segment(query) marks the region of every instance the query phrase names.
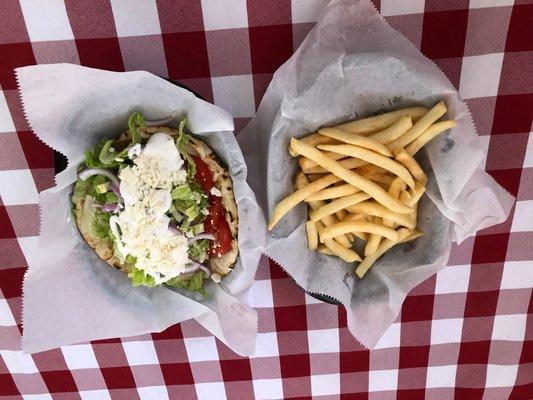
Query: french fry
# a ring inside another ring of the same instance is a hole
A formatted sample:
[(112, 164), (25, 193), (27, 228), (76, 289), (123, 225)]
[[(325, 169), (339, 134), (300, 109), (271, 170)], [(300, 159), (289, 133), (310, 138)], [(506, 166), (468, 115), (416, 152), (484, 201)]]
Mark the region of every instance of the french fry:
[(358, 277), (362, 278), (375, 262), (380, 257), (388, 250), (405, 239), (411, 234), (410, 229), (402, 228), (398, 230), (399, 237), (399, 241), (393, 241), (389, 239), (385, 239), (378, 247), (377, 251), (370, 255), (365, 257), (363, 261), (358, 265), (355, 272)]
[[(371, 255), (375, 253), (382, 239), (382, 235), (376, 234), (378, 233), (373, 233), (370, 237), (365, 247), (364, 251), (364, 255), (367, 256)], [(396, 177), (388, 186), (388, 193), (398, 199), (401, 190), (405, 189), (406, 185), (400, 178)], [(374, 217), (374, 222), (383, 224), (383, 226), (391, 228), (395, 228), (395, 223), (392, 221), (378, 217)], [(411, 219), (415, 225), (416, 224), (416, 220)], [(409, 214), (411, 217), (412, 213)]]
[(388, 144), (395, 140), (409, 130), (412, 126), (412, 118), (409, 115), (403, 116), (397, 121), (389, 127), (381, 131), (375, 133), (370, 136), (370, 138), (374, 139), (384, 144)]
[(320, 190), (320, 191), (316, 192), (305, 199), (307, 201), (328, 200), (350, 195), (361, 191), (357, 188), (349, 184), (342, 184), (344, 185), (336, 186)]
[(317, 249), (318, 245), (318, 233), (316, 225), (316, 223), (311, 221), (307, 221), (305, 225), (308, 242), (308, 248), (312, 250), (313, 250)]
[(406, 243), (413, 240), (423, 236), (423, 232), (417, 229), (413, 230), (410, 235), (400, 241), (400, 243)]
[(288, 212), (313, 193), (341, 180), (341, 179), (333, 175), (327, 175), (327, 176), (305, 186), (299, 189), (279, 202), (275, 207), (272, 217), (268, 226), (268, 230), (271, 231), (283, 216), (287, 214)]
[(364, 232), (353, 232), (353, 235), (362, 240), (363, 241), (367, 241), (370, 235)]
[[(368, 137), (378, 141), (384, 144), (387, 144), (393, 141), (405, 133), (408, 129), (412, 127), (412, 118), (408, 115), (404, 115), (391, 126), (381, 131), (375, 133)], [(317, 166), (317, 164), (310, 160), (305, 158), (300, 158), (300, 166), (304, 172), (326, 172), (323, 168)], [(344, 156), (337, 153), (334, 159), (338, 160), (344, 157)], [(343, 165), (350, 169), (355, 168), (348, 165)]]
[(421, 182), (416, 182), (415, 187), (412, 191), (411, 196), (412, 196), (409, 202), (410, 207), (411, 207), (417, 203), (425, 192), (426, 189), (425, 186), (420, 183)]
[[(342, 209), (335, 212), (335, 216), (336, 216), (338, 221), (340, 221), (344, 219), (346, 217), (347, 213), (344, 209)], [(345, 235), (351, 243), (352, 242), (356, 239), (355, 238), (351, 233), (348, 233)]]
[(349, 207), (347, 209), (348, 212), (353, 213), (363, 213), (367, 215), (376, 216), (381, 218), (385, 218), (391, 220), (399, 225), (412, 229), (415, 228), (411, 220), (408, 215), (392, 212), (392, 211), (373, 201), (366, 201)]
[(399, 194), (398, 197), (400, 200), (401, 201), (405, 203), (403, 204), (409, 204), (411, 199), (412, 199), (412, 194), (410, 193), (404, 188)]
[(329, 174), (320, 173), (316, 173), (314, 174), (307, 174), (307, 179), (308, 177), (309, 182), (312, 182), (311, 183), (321, 179), (328, 175)]
[(390, 194), (396, 198), (399, 198), (400, 193), (404, 190), (406, 189), (406, 185), (404, 181), (399, 178), (395, 178), (390, 184), (389, 189), (388, 188), (389, 194)]
[[(309, 182), (305, 174), (301, 173), (301, 172), (296, 175), (295, 180), (295, 185), (298, 190), (303, 189)], [(347, 248), (351, 248), (351, 244), (349, 240), (346, 236), (340, 236), (335, 239), (338, 243)], [(320, 221), (324, 226), (328, 226), (338, 221), (333, 217), (335, 216), (329, 215), (325, 217)], [(309, 207), (314, 210), (318, 209), (327, 203), (323, 201), (312, 201), (308, 203)]]
[(422, 134), (436, 121), (445, 114), (447, 110), (445, 105), (443, 101), (440, 101), (414, 124), (406, 133), (395, 140), (393, 142), (389, 143), (387, 147), (393, 152), (400, 147), (404, 147), (413, 141)]
[(342, 142), (354, 145), (372, 150), (387, 157), (391, 157), (392, 153), (387, 149), (387, 147), (377, 140), (370, 137), (359, 136), (341, 129), (333, 128), (330, 127), (326, 128), (319, 129), (319, 133), (322, 135), (327, 136)]
[[(332, 239), (327, 239), (329, 240), (324, 241), (325, 246), (330, 250), (336, 255), (342, 259), (347, 262), (361, 261), (360, 257), (353, 249), (347, 248), (343, 246), (336, 241)], [(316, 223), (319, 235), (324, 229), (324, 225), (320, 221)]]
[[(351, 170), (356, 169), (356, 171), (353, 171), (365, 177), (371, 174), (380, 173), (384, 173), (388, 171), (376, 165), (367, 163), (368, 162), (355, 158), (348, 157), (339, 160), (339, 163), (344, 167)], [(300, 159), (304, 159), (312, 162), (314, 166), (303, 171), (306, 173), (325, 173), (329, 171), (319, 166), (315, 163), (308, 159), (303, 157)], [(337, 154), (338, 156), (345, 157), (345, 155), (341, 154)], [(327, 152), (323, 152), (326, 153), (331, 154), (331, 152)]]
[(415, 159), (410, 154), (406, 152), (404, 148), (400, 148), (394, 155), (396, 160), (406, 167), (414, 179), (425, 185), (427, 181), (427, 176), (424, 172), (421, 167)]
[[(382, 239), (382, 235), (373, 233), (375, 234), (370, 235), (364, 249), (364, 256), (366, 257), (371, 255), (375, 253), (377, 250), (380, 244)], [(376, 219), (380, 220), (381, 218), (376, 217)]]
[(378, 166), (385, 169), (390, 172), (399, 177), (406, 182), (409, 187), (414, 188), (414, 181), (408, 170), (401, 164), (389, 158), (367, 149), (351, 145), (319, 145), (318, 148), (322, 150), (326, 150), (344, 154), (348, 156), (357, 158)]
[(399, 201), (391, 196), (377, 184), (345, 168), (336, 161), (328, 158), (322, 154), (322, 152), (292, 137), (291, 142), (291, 146), (297, 153), (313, 160), (336, 176), (358, 188), (368, 194), (384, 206), (395, 212), (407, 214), (413, 210), (406, 206)]
[[(313, 161), (309, 159), (304, 157), (300, 157), (299, 159), (299, 163), (301, 170), (305, 173), (314, 173), (313, 171), (309, 171), (314, 167), (317, 167), (317, 164), (313, 162)], [(328, 152), (324, 152), (325, 155), (335, 160), (339, 160), (345, 157), (344, 155), (336, 153)], [(324, 172), (326, 172), (325, 169)]]
[(348, 213), (343, 219), (342, 221), (345, 222), (352, 222), (361, 221), (366, 219), (366, 215), (361, 213), (353, 214), (355, 213)]
[(343, 219), (347, 214), (347, 212), (343, 209), (341, 209), (337, 211), (336, 210), (335, 214), (339, 221)]
[[(347, 222), (362, 221), (366, 221), (366, 215), (362, 214), (357, 214), (347, 213), (347, 215), (340, 221)], [(360, 239), (364, 241), (367, 241), (369, 236), (367, 233), (363, 232), (353, 232), (353, 235)]]
[(355, 172), (365, 177), (377, 174), (383, 174), (388, 172), (387, 170), (376, 165), (366, 163), (368, 164), (362, 165), (364, 166), (357, 167)]
[(328, 255), (336, 255), (332, 251), (323, 244), (320, 244), (317, 249), (318, 252)]
[(354, 194), (337, 199), (336, 200), (317, 209), (310, 212), (310, 220), (315, 222), (319, 220), (325, 216), (333, 214), (338, 211), (346, 209), (348, 207), (364, 201), (370, 198), (370, 195), (363, 192), (359, 192)]
[(358, 232), (375, 233), (395, 241), (399, 240), (399, 235), (395, 230), (376, 223), (365, 222), (359, 221), (361, 222), (339, 222), (329, 226), (323, 230), (320, 236), (320, 242), (324, 243), (324, 240), (331, 239), (344, 234), (352, 232)]
[[(418, 238), (423, 233), (416, 229), (418, 204), (425, 191), (428, 178), (414, 156), (422, 147), (439, 134), (456, 125), (454, 121), (435, 122), (446, 113), (446, 107), (441, 100), (430, 110), (420, 107), (413, 107), (324, 128), (299, 140), (294, 138), (290, 142), (290, 154), (298, 158), (301, 170), (295, 177), (296, 191), (281, 201), (274, 209), (268, 229), (272, 230), (279, 220), (303, 200), (309, 205), (308, 220), (305, 225), (309, 249), (336, 256), (347, 262), (361, 261), (355, 272), (361, 279), (376, 261), (394, 245)], [(364, 260), (351, 247), (355, 236), (364, 241)]]
[[(406, 191), (402, 191), (399, 196), (400, 201), (404, 202), (404, 204), (410, 204), (411, 198), (412, 200), (412, 195), (408, 192)], [(408, 215), (416, 226), (417, 218), (417, 211), (418, 205), (417, 203), (413, 205), (413, 212)]]
[(374, 174), (367, 177), (367, 178), (374, 182), (378, 183), (383, 184), (387, 190), (389, 186), (394, 179), (394, 177), (389, 174)]
[[(347, 169), (351, 170), (368, 164), (368, 163), (362, 160), (357, 159), (353, 158), (343, 158), (338, 161), (340, 165)], [(324, 173), (329, 171), (315, 163), (313, 164), (315, 165), (303, 171), (309, 173)], [(343, 154), (342, 157), (346, 157)]]
[[(395, 178), (391, 183), (388, 190), (389, 194), (390, 194), (396, 198), (399, 198), (401, 192), (405, 190), (406, 188), (406, 184), (399, 178)], [(393, 228), (395, 227), (395, 223), (385, 218), (381, 220), (383, 221), (382, 222), (385, 226)], [(416, 188), (416, 183), (415, 186)]]
[(405, 148), (408, 153), (413, 156), (423, 147), (430, 141), (441, 133), (456, 126), (457, 125), (455, 121), (448, 120), (446, 121), (439, 122), (430, 126), (424, 133), (419, 136), (413, 141)]
[[(331, 143), (335, 141), (334, 139), (321, 135), (318, 133), (314, 133), (301, 138), (303, 142), (311, 146), (315, 146), (319, 144)], [(289, 152), (291, 156), (296, 157), (297, 155), (289, 146)]]
[(427, 109), (422, 107), (410, 107), (390, 112), (345, 123), (334, 126), (337, 128), (345, 130), (353, 133), (364, 134), (375, 132), (381, 130), (390, 126), (400, 118), (400, 117), (408, 115), (414, 120), (417, 120), (427, 113)]

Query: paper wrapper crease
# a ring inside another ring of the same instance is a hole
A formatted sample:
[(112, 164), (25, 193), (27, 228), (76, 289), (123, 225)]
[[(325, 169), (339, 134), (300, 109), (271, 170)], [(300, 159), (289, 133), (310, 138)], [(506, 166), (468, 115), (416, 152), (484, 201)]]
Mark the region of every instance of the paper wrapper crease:
[[(116, 73), (66, 64), (20, 67), (16, 72), (26, 117), (33, 130), (42, 141), (66, 156), (69, 162), (67, 169), (56, 176), (56, 186), (42, 192), (40, 196), (41, 228), (37, 247), (24, 280), (23, 292), (23, 351), (32, 353), (64, 345), (98, 339), (129, 336), (161, 331), (176, 323), (194, 318), (240, 355), (251, 355), (254, 350), (257, 327), (257, 313), (238, 298), (252, 285), (265, 235), (252, 228), (263, 221), (262, 213), (246, 180), (247, 168), (233, 132), (233, 119), (223, 110), (195, 97), (192, 93), (146, 72)], [(127, 275), (109, 266), (87, 245), (79, 233), (71, 213), (70, 195), (78, 166), (83, 159), (83, 153), (104, 138), (114, 138), (127, 127), (128, 115), (139, 110), (148, 119), (160, 119), (178, 110), (180, 117), (187, 117), (190, 131), (205, 141), (228, 168), (233, 181), (239, 217), (239, 258), (232, 272), (219, 285), (206, 280), (207, 298), (182, 290), (176, 291), (163, 287), (133, 287)]]
[(439, 100), (444, 100), (448, 109), (446, 118), (454, 119), (458, 126), (429, 143), (417, 157), (429, 176), (427, 191), (419, 206), (418, 225), (424, 236), (412, 242), (396, 246), (378, 261), (362, 280), (354, 277), (355, 265), (307, 249), (305, 230), (306, 206), (302, 204), (285, 216), (268, 236), (265, 253), (283, 267), (305, 291), (326, 295), (339, 300), (346, 307), (350, 332), (366, 347), (373, 348), (387, 328), (394, 322), (408, 292), (446, 265), (452, 242), (461, 242), (478, 230), (505, 221), (514, 200), (483, 169), (485, 154), (467, 107), (449, 81), (436, 65), (426, 58), (404, 37), (384, 21), (368, 1), (331, 1), (320, 20), (295, 53), (275, 74), (254, 118), (239, 135), (238, 139), (250, 169), (249, 182), (266, 214), (271, 217), (275, 204), (292, 192), (298, 162), (287, 153), (290, 137), (300, 138), (322, 127), (414, 105), (432, 106)]

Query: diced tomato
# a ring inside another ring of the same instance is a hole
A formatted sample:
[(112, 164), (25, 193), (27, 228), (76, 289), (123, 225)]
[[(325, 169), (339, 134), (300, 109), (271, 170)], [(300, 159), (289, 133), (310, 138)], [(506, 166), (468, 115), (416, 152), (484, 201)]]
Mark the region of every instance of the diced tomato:
[(192, 156), (193, 159), (196, 165), (196, 173), (194, 177), (195, 179), (200, 185), (205, 193), (208, 195), (210, 194), (210, 191), (213, 186), (213, 180), (211, 172), (208, 167), (199, 156)]
[(211, 233), (215, 236), (215, 241), (211, 242), (210, 251), (210, 255), (215, 256), (219, 256), (224, 254), (231, 250), (232, 235), (225, 217), (225, 213), (220, 198), (210, 194), (209, 199), (210, 204), (209, 207), (209, 214), (204, 223), (206, 232)]
[(206, 232), (214, 235), (215, 239), (210, 245), (209, 254), (216, 257), (224, 254), (231, 250), (232, 236), (228, 223), (226, 219), (226, 214), (222, 204), (221, 198), (211, 194), (210, 191), (213, 186), (213, 181), (211, 172), (205, 163), (198, 156), (193, 156), (196, 166), (195, 180), (199, 183), (208, 197), (209, 204), (208, 209), (209, 213), (206, 218), (204, 225)]

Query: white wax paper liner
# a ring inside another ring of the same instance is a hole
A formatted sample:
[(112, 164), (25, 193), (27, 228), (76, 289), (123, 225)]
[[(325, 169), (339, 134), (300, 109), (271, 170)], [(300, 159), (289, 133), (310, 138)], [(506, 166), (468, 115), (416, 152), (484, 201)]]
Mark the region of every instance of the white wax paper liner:
[[(147, 72), (116, 73), (67, 64), (20, 67), (16, 72), (25, 113), (30, 126), (41, 140), (67, 157), (69, 162), (67, 169), (56, 176), (56, 186), (40, 193), (41, 226), (37, 253), (30, 264), (24, 280), (22, 350), (31, 353), (70, 344), (105, 338), (127, 336), (160, 331), (175, 323), (194, 318), (241, 356), (253, 354), (257, 329), (257, 313), (236, 297), (242, 297), (253, 281), (264, 241), (264, 233), (253, 228), (264, 220), (252, 191), (246, 182), (247, 168), (233, 132), (233, 119), (223, 110), (197, 98), (191, 93)], [(126, 274), (112, 268), (99, 258), (82, 238), (71, 215), (70, 195), (78, 166), (85, 152), (103, 138), (114, 138), (127, 127), (128, 115), (134, 111), (142, 111), (147, 119), (157, 119), (178, 111), (181, 117), (187, 116), (189, 129), (208, 143), (228, 169), (233, 181), (239, 216), (239, 240), (240, 255), (232, 273), (218, 285), (209, 280), (206, 285), (209, 297), (163, 287), (149, 288), (142, 287), (134, 288)]]
[(354, 277), (354, 266), (332, 257), (307, 250), (304, 226), (306, 207), (301, 205), (284, 217), (268, 238), (265, 253), (277, 262), (308, 292), (323, 294), (340, 300), (347, 310), (349, 331), (365, 346), (372, 349), (387, 328), (393, 323), (408, 292), (446, 265), (452, 242), (459, 243), (479, 230), (504, 221), (507, 217), (514, 199), (483, 171), (483, 162), (486, 156), (467, 107), (449, 81), (433, 62), (427, 59), (404, 37), (389, 26), (367, 0), (338, 0), (330, 3), (318, 23), (295, 53), (275, 74), (254, 118), (238, 137), (251, 172), (248, 179), (265, 213), (271, 215), (276, 203), (293, 191), (293, 179), (298, 164), (287, 152), (290, 137), (301, 137), (319, 128), (393, 109), (416, 105), (432, 106), (442, 98), (448, 106), (447, 117), (457, 121), (458, 126), (432, 141), (417, 157), (429, 175), (427, 194), (421, 201), (418, 216), (418, 225), (425, 235), (415, 241), (395, 247), (379, 260), (362, 280)]

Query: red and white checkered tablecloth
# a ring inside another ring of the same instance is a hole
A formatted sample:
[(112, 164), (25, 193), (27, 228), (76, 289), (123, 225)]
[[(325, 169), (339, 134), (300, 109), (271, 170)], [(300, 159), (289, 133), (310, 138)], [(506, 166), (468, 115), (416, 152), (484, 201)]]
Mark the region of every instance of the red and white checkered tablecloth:
[(466, 99), (488, 151), (486, 167), (492, 176), (518, 199), (507, 222), (484, 231), (453, 249), (448, 267), (415, 289), (406, 300), (400, 315), (372, 352), (361, 347), (347, 331), (345, 309), (319, 302), (304, 294), (279, 267), (263, 259), (249, 297), (250, 304), (258, 310), (260, 321), (256, 356), (249, 359), (235, 354), (192, 320), (155, 334), (74, 345), (32, 355), (20, 354), (22, 279), (36, 243), (39, 227), (38, 192), (53, 186), (54, 154), (32, 133), (22, 114), (13, 68), (29, 64), (66, 62), (119, 71), (142, 69), (180, 82), (234, 114), (237, 133), (253, 115), (274, 71), (293, 53), (315, 22), (328, 0), (158, 0), (64, 1), (4, 0), (0, 7), (0, 399), (279, 399), (283, 398), (350, 399), (533, 399), (533, 136), (531, 132), (533, 113), (533, 2), (525, 0), (374, 0), (384, 17), (440, 66)]

